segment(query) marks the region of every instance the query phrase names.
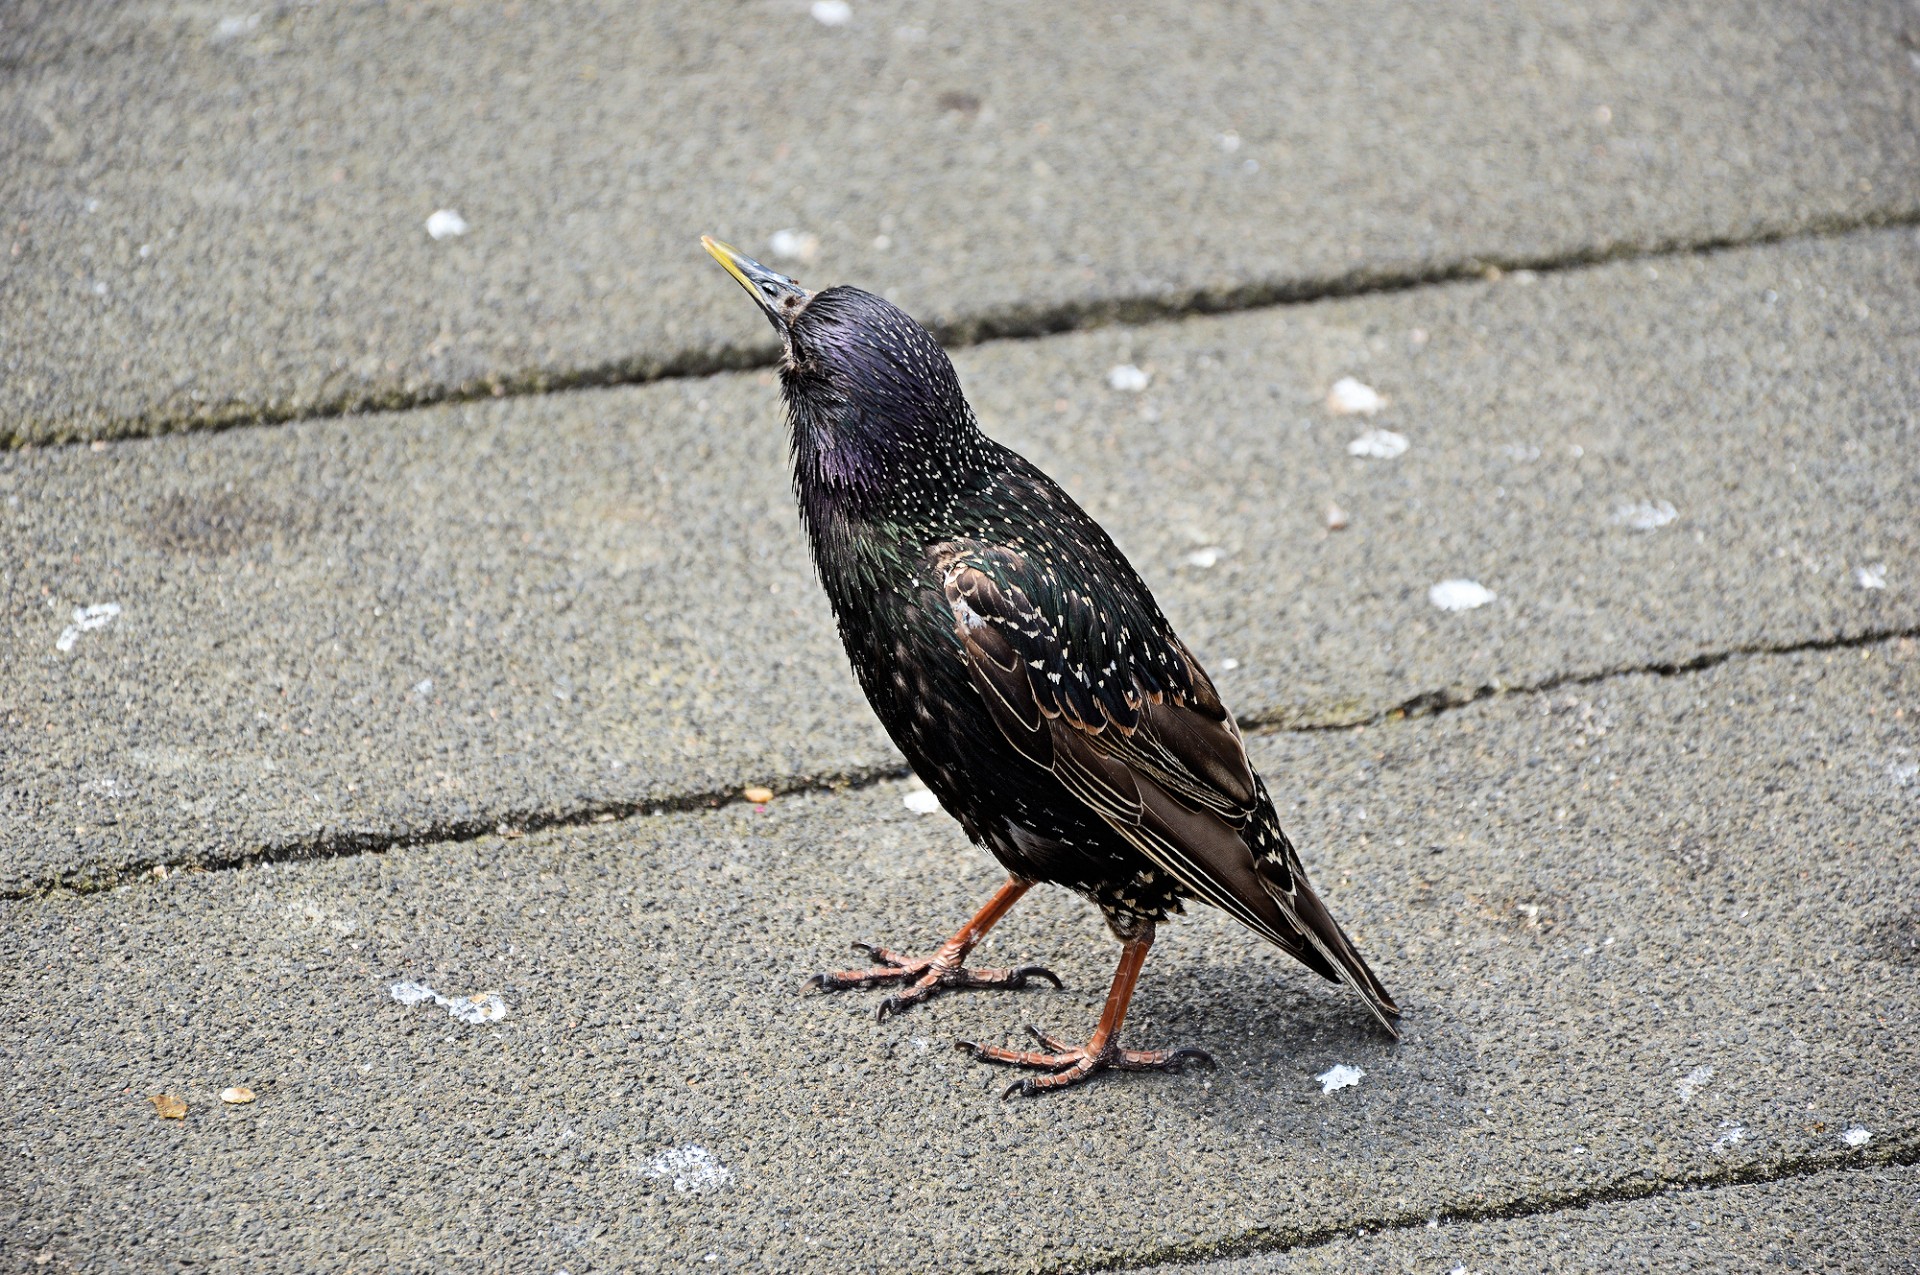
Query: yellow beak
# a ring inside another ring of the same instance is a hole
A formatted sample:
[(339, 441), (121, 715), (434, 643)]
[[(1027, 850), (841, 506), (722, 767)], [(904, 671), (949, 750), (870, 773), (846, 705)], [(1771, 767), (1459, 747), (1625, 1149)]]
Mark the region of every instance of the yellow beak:
[(789, 314), (794, 313), (812, 295), (792, 279), (759, 263), (731, 246), (708, 235), (702, 235), (701, 242), (703, 247), (757, 302), (778, 331), (785, 333)]

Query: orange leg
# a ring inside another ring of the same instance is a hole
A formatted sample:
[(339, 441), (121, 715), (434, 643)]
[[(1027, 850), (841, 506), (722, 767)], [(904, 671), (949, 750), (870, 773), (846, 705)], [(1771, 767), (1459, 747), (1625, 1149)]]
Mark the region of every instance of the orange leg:
[(1048, 1052), (1036, 1053), (961, 1042), (956, 1046), (983, 1061), (1044, 1070), (1053, 1074), (1018, 1081), (1003, 1093), (1003, 1099), (1019, 1092), (1028, 1096), (1077, 1084), (1106, 1069), (1177, 1071), (1188, 1061), (1201, 1062), (1210, 1068), (1216, 1065), (1211, 1055), (1195, 1047), (1164, 1051), (1125, 1050), (1118, 1047), (1117, 1038), (1155, 932), (1150, 923), (1135, 937), (1125, 941), (1107, 1001), (1089, 1042), (1077, 1049), (1031, 1027), (1027, 1029)]
[(1034, 964), (1010, 969), (968, 970), (963, 963), (968, 954), (1031, 887), (1032, 882), (1011, 877), (954, 936), (931, 956), (914, 958), (888, 948), (862, 943), (853, 944), (881, 963), (878, 967), (812, 975), (807, 984), (828, 991), (867, 987), (896, 981), (910, 984), (900, 993), (887, 998), (878, 1006), (877, 1017), (882, 1020), (947, 988), (987, 988), (1016, 989), (1024, 987), (1030, 977), (1045, 978), (1057, 988), (1063, 986), (1056, 975)]

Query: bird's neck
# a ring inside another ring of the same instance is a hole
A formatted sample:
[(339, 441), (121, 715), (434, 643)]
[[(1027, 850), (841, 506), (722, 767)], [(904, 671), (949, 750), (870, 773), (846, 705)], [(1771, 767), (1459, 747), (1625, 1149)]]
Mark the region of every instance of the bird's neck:
[(951, 428), (903, 442), (900, 430), (850, 428), (845, 420), (821, 422), (797, 406), (791, 413), (794, 481), (797, 499), (820, 578), (843, 621), (907, 590), (927, 546), (963, 534), (964, 512), (983, 484), (990, 484), (1000, 450), (967, 419), (964, 430)]
[(872, 527), (921, 527), (933, 533), (959, 497), (991, 466), (996, 447), (982, 435), (962, 402), (959, 419), (926, 426), (844, 402), (789, 399), (789, 419), (795, 489), (810, 531), (819, 534), (840, 523), (857, 523)]

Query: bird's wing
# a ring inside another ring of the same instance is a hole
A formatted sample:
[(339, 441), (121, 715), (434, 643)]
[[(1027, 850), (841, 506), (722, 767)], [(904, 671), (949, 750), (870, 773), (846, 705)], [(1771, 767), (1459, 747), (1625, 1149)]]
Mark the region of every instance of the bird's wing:
[(932, 556), (953, 621), (961, 659), (1001, 733), (1024, 758), (1053, 772), (1068, 792), (1196, 897), (1217, 906), (1324, 976), (1353, 986), (1390, 1031), (1399, 1011), (1313, 890), (1248, 760), (1239, 731), (1203, 670), (1149, 602), (1091, 596), (1009, 548), (970, 541), (940, 545)]

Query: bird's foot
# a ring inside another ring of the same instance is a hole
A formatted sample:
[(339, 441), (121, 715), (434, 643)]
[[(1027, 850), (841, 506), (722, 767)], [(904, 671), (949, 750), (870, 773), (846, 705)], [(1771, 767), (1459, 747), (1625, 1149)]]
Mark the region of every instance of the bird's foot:
[(1198, 1062), (1213, 1070), (1217, 1065), (1209, 1053), (1192, 1047), (1161, 1051), (1120, 1049), (1110, 1038), (1103, 1046), (1073, 1047), (1030, 1026), (1026, 1029), (1047, 1052), (1039, 1053), (988, 1046), (962, 1041), (955, 1045), (981, 1061), (1047, 1071), (1048, 1075), (1023, 1079), (1008, 1087), (1002, 1094), (1003, 1100), (1019, 1093), (1026, 1097), (1078, 1084), (1105, 1070), (1144, 1071), (1180, 1071), (1188, 1062)]
[(1064, 986), (1058, 976), (1036, 964), (1004, 969), (969, 969), (958, 955), (943, 950), (930, 957), (913, 957), (887, 948), (859, 942), (852, 945), (880, 963), (871, 968), (814, 974), (805, 984), (828, 992), (869, 987), (894, 982), (907, 984), (902, 991), (883, 1000), (875, 1011), (879, 1021), (898, 1013), (946, 989), (1021, 989), (1034, 977), (1051, 982), (1056, 989)]

